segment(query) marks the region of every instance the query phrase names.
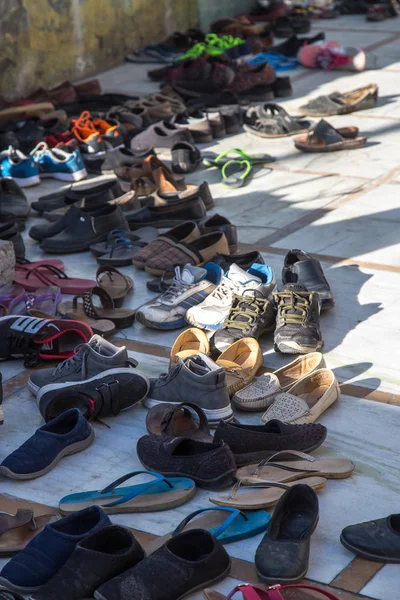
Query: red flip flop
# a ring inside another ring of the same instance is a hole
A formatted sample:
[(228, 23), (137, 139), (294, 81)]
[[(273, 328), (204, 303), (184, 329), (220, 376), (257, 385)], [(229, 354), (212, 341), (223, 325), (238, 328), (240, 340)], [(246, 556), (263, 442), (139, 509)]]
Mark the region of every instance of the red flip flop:
[(21, 263), (17, 263), (15, 267), (16, 269), (27, 270), (31, 270), (37, 267), (41, 266), (45, 266), (49, 265), (64, 272), (65, 266), (63, 261), (58, 259), (48, 259), (46, 260), (40, 260), (31, 262), (27, 260)]
[(28, 291), (33, 291), (44, 286), (56, 286), (60, 288), (61, 293), (72, 294), (80, 294), (90, 290), (96, 286), (96, 282), (92, 280), (81, 279), (68, 277), (63, 271), (46, 263), (41, 266), (40, 265), (30, 270), (21, 269), (16, 271), (14, 283), (19, 284)]

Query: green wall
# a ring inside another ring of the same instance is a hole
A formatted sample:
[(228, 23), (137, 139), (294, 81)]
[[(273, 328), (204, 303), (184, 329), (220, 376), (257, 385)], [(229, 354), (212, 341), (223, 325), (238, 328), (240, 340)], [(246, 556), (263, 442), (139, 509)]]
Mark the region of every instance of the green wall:
[(198, 6), (200, 22), (203, 28), (207, 28), (212, 21), (223, 16), (234, 16), (238, 14), (245, 13), (256, 4), (256, 0), (198, 0)]

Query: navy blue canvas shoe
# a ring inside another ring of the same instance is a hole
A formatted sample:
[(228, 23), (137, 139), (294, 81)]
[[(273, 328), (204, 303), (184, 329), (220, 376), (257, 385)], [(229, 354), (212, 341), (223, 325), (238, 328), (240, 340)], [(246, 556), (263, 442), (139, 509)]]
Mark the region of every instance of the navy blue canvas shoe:
[(52, 469), (61, 458), (84, 450), (91, 444), (94, 438), (94, 431), (86, 419), (76, 407), (64, 412), (37, 430), (33, 436), (26, 441), (16, 450), (3, 460), (0, 466), (0, 474), (15, 479), (32, 479), (43, 475)]
[(35, 591), (57, 573), (70, 557), (79, 542), (83, 540), (96, 531), (111, 524), (110, 519), (99, 506), (91, 506), (48, 525), (19, 553), (12, 558), (3, 568), (0, 574), (0, 586), (23, 595), (31, 593)]

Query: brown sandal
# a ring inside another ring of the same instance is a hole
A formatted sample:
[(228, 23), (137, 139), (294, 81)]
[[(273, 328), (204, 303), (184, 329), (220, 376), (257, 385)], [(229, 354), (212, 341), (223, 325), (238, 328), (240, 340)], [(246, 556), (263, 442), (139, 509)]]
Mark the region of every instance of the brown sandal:
[(133, 280), (119, 271), (114, 267), (109, 265), (105, 265), (100, 267), (99, 267), (96, 273), (96, 281), (98, 286), (107, 292), (113, 301), (115, 307), (121, 307), (126, 296), (134, 288)]
[[(135, 311), (131, 309), (116, 308), (112, 299), (106, 290), (100, 287), (94, 287), (91, 291), (75, 296), (72, 301), (61, 302), (58, 307), (59, 314), (68, 314), (72, 319), (82, 320), (85, 316), (96, 320), (105, 319), (114, 323), (116, 327), (120, 329), (128, 327), (132, 324), (135, 318)], [(98, 296), (103, 306), (98, 306), (93, 303), (93, 296)], [(79, 306), (78, 299), (82, 299), (83, 303)]]
[(39, 533), (43, 530), (46, 525), (58, 519), (58, 515), (46, 515), (35, 517), (32, 509), (18, 509), (16, 515), (3, 512), (0, 513), (0, 557), (6, 557), (11, 556), (23, 550), (30, 541)]
[[(165, 435), (171, 438), (180, 437), (184, 437), (194, 439), (205, 442), (209, 442), (213, 439), (210, 432), (206, 415), (198, 406), (189, 402), (185, 402), (178, 405), (170, 404), (166, 403), (157, 405), (150, 409), (146, 417), (146, 426), (149, 433), (153, 435)], [(193, 418), (195, 414), (198, 418)]]
[(307, 153), (323, 153), (341, 150), (356, 149), (365, 146), (368, 138), (362, 137), (358, 137), (358, 129), (353, 127), (349, 127), (341, 129), (336, 129), (323, 119), (306, 135), (297, 137), (294, 141), (296, 148)]

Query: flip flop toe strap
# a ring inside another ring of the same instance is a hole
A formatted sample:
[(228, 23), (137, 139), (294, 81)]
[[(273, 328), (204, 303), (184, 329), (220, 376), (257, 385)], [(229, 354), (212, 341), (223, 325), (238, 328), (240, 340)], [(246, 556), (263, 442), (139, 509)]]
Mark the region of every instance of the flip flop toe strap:
[(231, 500), (235, 498), (238, 492), (242, 485), (245, 485), (246, 488), (251, 488), (262, 489), (266, 488), (275, 487), (282, 489), (286, 491), (291, 487), (283, 483), (263, 481), (259, 483), (250, 482), (245, 477), (236, 483), (231, 489), (228, 498)]
[(246, 521), (248, 521), (248, 517), (241, 511), (239, 509), (226, 507), (213, 508), (206, 508), (197, 510), (190, 514), (184, 519), (181, 522), (172, 533), (172, 536), (175, 536), (182, 532), (186, 525), (194, 518), (198, 515), (206, 512), (213, 511), (223, 511), (229, 513), (229, 515), (221, 525), (213, 530), (213, 535), (217, 538), (222, 535), (238, 516), (242, 517)]
[(119, 499), (105, 505), (103, 506), (110, 507), (120, 505), (125, 503), (144, 493), (146, 491), (162, 482), (166, 484), (171, 489), (173, 489), (173, 485), (169, 480), (158, 473), (144, 470), (132, 472), (121, 477), (110, 484), (107, 487), (100, 491), (100, 494), (107, 494), (114, 491), (117, 487), (129, 479), (140, 474), (144, 474), (154, 476), (154, 480), (135, 487), (131, 493), (125, 494)]
[[(315, 462), (316, 458), (312, 456), (305, 453), (293, 450), (288, 450), (284, 451), (278, 452), (271, 456), (261, 461), (257, 466), (252, 476), (259, 476), (261, 473), (264, 466), (274, 467), (285, 470), (289, 471), (298, 472), (303, 472), (305, 468), (298, 468), (294, 466), (285, 465), (284, 459), (287, 459), (293, 457), (308, 461), (309, 463)], [(273, 462), (279, 460), (283, 462)], [(317, 468), (314, 472), (318, 472)], [(310, 472), (314, 471), (314, 470), (310, 470)]]

